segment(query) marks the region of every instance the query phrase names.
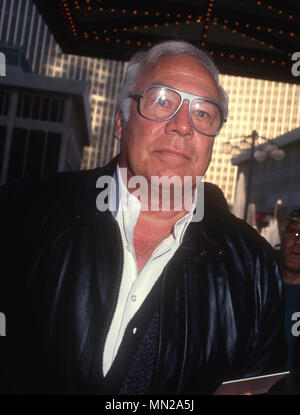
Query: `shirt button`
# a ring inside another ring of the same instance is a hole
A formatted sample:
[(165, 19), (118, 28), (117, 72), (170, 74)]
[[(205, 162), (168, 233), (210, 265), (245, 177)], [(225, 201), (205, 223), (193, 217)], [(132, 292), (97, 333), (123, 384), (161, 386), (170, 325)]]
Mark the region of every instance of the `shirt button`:
[(132, 333), (135, 334), (136, 334), (137, 328), (136, 327), (134, 328), (133, 329)]
[(132, 295), (131, 298), (131, 299), (134, 303), (136, 300), (136, 295)]

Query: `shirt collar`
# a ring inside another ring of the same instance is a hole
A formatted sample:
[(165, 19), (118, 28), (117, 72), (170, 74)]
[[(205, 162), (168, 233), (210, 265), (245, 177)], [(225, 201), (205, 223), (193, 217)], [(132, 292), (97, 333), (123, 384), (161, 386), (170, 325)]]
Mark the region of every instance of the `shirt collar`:
[(128, 190), (122, 178), (120, 168), (118, 163), (113, 177), (114, 183), (115, 181), (116, 186), (111, 186), (109, 194), (109, 209), (112, 213), (115, 218), (116, 218), (120, 210), (124, 210), (135, 211), (140, 211), (140, 203), (137, 197), (131, 194)]

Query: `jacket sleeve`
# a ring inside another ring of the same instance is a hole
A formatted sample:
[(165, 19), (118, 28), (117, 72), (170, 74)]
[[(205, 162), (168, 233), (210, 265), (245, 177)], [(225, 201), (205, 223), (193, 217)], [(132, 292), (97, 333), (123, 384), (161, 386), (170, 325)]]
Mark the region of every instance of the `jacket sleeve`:
[(282, 279), (276, 257), (270, 246), (266, 245), (259, 254), (253, 270), (254, 274), (254, 293), (256, 313), (256, 317), (252, 335), (249, 338), (249, 344), (247, 360), (243, 377), (249, 377), (263, 375), (285, 371), (286, 364), (287, 350), (284, 333), (284, 303)]

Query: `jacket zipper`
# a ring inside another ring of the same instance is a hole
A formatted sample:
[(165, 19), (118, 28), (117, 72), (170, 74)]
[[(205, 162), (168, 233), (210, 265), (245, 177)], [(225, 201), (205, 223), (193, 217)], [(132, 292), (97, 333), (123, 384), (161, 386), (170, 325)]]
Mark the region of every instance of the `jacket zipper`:
[[(151, 393), (155, 394), (159, 393), (158, 387), (160, 371), (162, 351), (163, 343), (163, 338), (162, 340), (164, 330), (163, 327), (163, 321), (164, 321), (163, 317), (164, 303), (165, 303), (164, 298), (166, 288), (167, 272), (169, 265), (168, 263), (162, 276), (162, 280), (160, 300), (160, 305), (159, 328), (159, 333), (158, 346), (157, 359), (153, 377), (153, 382), (152, 389)], [(184, 373), (186, 361), (187, 345), (187, 301), (186, 301), (185, 316), (185, 331), (184, 352), (181, 372), (177, 387), (177, 393), (180, 393), (183, 380)], [(185, 300), (186, 300), (187, 290), (186, 283), (186, 279), (184, 284), (185, 292)]]
[(104, 342), (101, 355), (101, 372), (104, 376), (103, 371), (104, 355), (106, 344), (109, 334), (111, 330), (111, 325), (119, 303), (119, 296), (123, 279), (123, 276), (125, 264), (125, 257), (124, 252), (125, 246), (124, 239), (123, 235), (121, 231), (118, 226), (120, 237), (121, 242), (122, 260), (122, 269), (121, 274), (120, 272), (121, 277), (118, 282), (118, 289), (116, 294), (116, 298), (114, 300), (114, 304), (113, 312), (109, 321), (108, 329), (104, 339)]

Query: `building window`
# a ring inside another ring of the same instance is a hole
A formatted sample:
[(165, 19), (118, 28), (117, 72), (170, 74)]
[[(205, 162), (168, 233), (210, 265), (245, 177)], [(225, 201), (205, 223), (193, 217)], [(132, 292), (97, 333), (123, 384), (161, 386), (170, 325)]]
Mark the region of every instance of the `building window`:
[(17, 117), (31, 119), (61, 123), (63, 119), (64, 100), (61, 98), (51, 97), (47, 97), (39, 95), (27, 94), (19, 94), (18, 100), (17, 111)]
[(30, 130), (15, 128), (13, 132), (12, 142), (9, 160), (8, 175), (8, 181), (19, 178), (30, 177), (39, 177), (56, 173), (57, 172), (62, 136), (58, 133), (48, 133), (44, 131)]

